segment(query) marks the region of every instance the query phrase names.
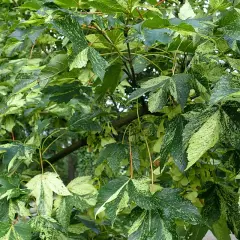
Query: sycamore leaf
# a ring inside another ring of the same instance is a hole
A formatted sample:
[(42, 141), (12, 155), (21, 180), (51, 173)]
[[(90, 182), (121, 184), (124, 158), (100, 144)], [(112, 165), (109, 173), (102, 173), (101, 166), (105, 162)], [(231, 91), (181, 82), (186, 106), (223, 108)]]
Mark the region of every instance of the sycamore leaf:
[(39, 78), (39, 83), (41, 87), (45, 87), (51, 79), (58, 75), (60, 73), (67, 69), (68, 65), (68, 58), (66, 54), (59, 54), (54, 57), (52, 57), (50, 61), (46, 66), (41, 72), (41, 74)]
[(114, 64), (108, 67), (102, 83), (101, 86), (100, 86), (96, 88), (97, 100), (102, 100), (105, 95), (108, 94), (113, 94), (122, 76), (121, 65), (117, 64)]
[(168, 90), (169, 86), (169, 82), (167, 80), (164, 85), (155, 93), (151, 94), (149, 98), (149, 102), (148, 107), (150, 112), (156, 112), (160, 110), (167, 104)]
[(180, 9), (179, 14), (179, 18), (185, 20), (189, 18), (194, 18), (196, 15), (193, 10), (193, 9), (188, 0), (186, 0), (182, 7)]
[(221, 11), (224, 10), (230, 6), (231, 6), (231, 3), (226, 0), (210, 0), (209, 2), (210, 6), (212, 9)]
[(126, 10), (123, 5), (122, 6), (119, 2), (119, 0), (87, 0), (83, 0), (85, 1), (91, 6), (103, 12), (107, 13), (126, 12)]
[(105, 211), (107, 215), (110, 219), (112, 222), (115, 219), (118, 212), (119, 211), (122, 204), (121, 199), (126, 199), (126, 195), (124, 194), (126, 190), (126, 188), (130, 180), (131, 179), (129, 179), (125, 177), (120, 177), (122, 178), (115, 179), (111, 181), (103, 187), (100, 189), (95, 213), (95, 217), (102, 212)]
[(151, 194), (150, 189), (149, 179), (143, 179), (137, 180), (133, 179), (129, 182), (128, 186), (128, 190), (130, 198), (130, 200), (136, 203), (136, 205), (137, 205), (143, 209), (149, 210), (157, 208), (156, 207), (155, 199), (154, 195)]
[(0, 146), (0, 151), (3, 151), (4, 153), (3, 162), (4, 164), (8, 164), (8, 171), (13, 170), (11, 169), (16, 169), (24, 162), (28, 165), (32, 162), (32, 158), (33, 154), (35, 151), (35, 149), (30, 146), (16, 143), (17, 144), (5, 144)]
[(185, 237), (185, 239), (192, 240), (202, 240), (205, 236), (208, 231), (208, 227), (207, 226), (202, 224), (203, 225), (193, 225), (189, 228), (187, 233)]
[(77, 55), (71, 63), (69, 67), (70, 67), (70, 71), (74, 68), (81, 68), (86, 67), (88, 60), (88, 52), (89, 48), (85, 48), (85, 49), (78, 53)]
[(188, 119), (189, 121), (186, 125), (183, 132), (183, 140), (184, 148), (186, 149), (188, 146), (189, 141), (193, 134), (196, 133), (207, 120), (209, 118), (217, 111), (217, 108), (213, 107), (212, 108), (208, 108), (203, 111), (204, 112), (190, 112), (190, 115), (191, 117), (191, 113), (194, 113), (193, 116)]
[(219, 28), (227, 38), (231, 38), (233, 40), (240, 40), (240, 32), (239, 19), (240, 14), (234, 7), (233, 9), (226, 12), (223, 16), (217, 23), (219, 26)]
[(140, 88), (135, 91), (130, 95), (129, 100), (130, 101), (134, 100), (142, 96), (146, 93), (151, 92), (158, 89), (158, 88), (162, 86), (169, 77), (167, 76), (159, 76), (161, 77), (154, 78), (147, 81), (142, 84)]
[(187, 150), (188, 158), (188, 165), (186, 169), (187, 170), (188, 169), (199, 160), (204, 153), (211, 148), (218, 142), (220, 131), (219, 117), (220, 117), (219, 111), (218, 111), (212, 115), (203, 125), (190, 139), (189, 142), (189, 146)]
[(230, 233), (230, 231), (228, 227), (226, 219), (225, 219), (223, 215), (219, 220), (212, 225), (212, 229), (213, 233), (218, 240), (231, 240)]
[[(209, 225), (213, 227), (215, 236), (219, 237), (219, 239), (225, 239), (220, 237), (223, 232), (220, 228), (225, 229), (226, 236), (229, 235), (229, 228), (236, 237), (240, 237), (240, 208), (238, 203), (239, 199), (239, 195), (233, 191), (230, 187), (221, 184), (217, 184), (209, 183), (206, 190), (200, 196), (205, 199), (205, 204), (203, 208), (203, 216)], [(229, 238), (224, 238), (227, 239)]]
[(73, 51), (75, 56), (89, 46), (88, 45), (88, 44), (85, 37), (81, 27), (76, 18), (67, 14), (66, 15), (58, 17), (57, 17), (53, 20), (53, 24), (56, 29), (63, 35), (69, 39), (73, 44)]
[(92, 47), (88, 47), (88, 44), (83, 32), (79, 23), (73, 16), (65, 15), (64, 17), (60, 17), (56, 18), (53, 22), (53, 24), (58, 31), (69, 39), (73, 44), (73, 57), (72, 55), (73, 60), (71, 64), (70, 65), (70, 69), (77, 68), (81, 68), (87, 65), (88, 58), (92, 64), (93, 70), (96, 75), (102, 80), (105, 74), (105, 69), (107, 68), (108, 64), (104, 58), (93, 48)]
[(105, 73), (106, 68), (108, 67), (108, 63), (94, 48), (90, 47), (89, 48), (88, 53), (88, 57), (92, 65), (93, 71), (101, 80), (103, 80)]
[(91, 184), (91, 177), (89, 176), (85, 176), (83, 177), (78, 177), (71, 181), (67, 186), (68, 190), (73, 193), (78, 195), (82, 196), (90, 194), (95, 195), (97, 192), (96, 188)]
[(128, 149), (126, 145), (119, 143), (113, 143), (106, 145), (102, 151), (100, 153), (98, 161), (98, 164), (102, 163), (106, 159), (111, 169), (116, 173), (119, 169), (121, 161), (129, 157), (128, 153)]
[(159, 240), (157, 239), (166, 240), (172, 240), (176, 239), (176, 232), (172, 232), (172, 229), (168, 228), (170, 227), (162, 218), (161, 214), (157, 210), (155, 211), (151, 210), (153, 211), (143, 211), (142, 215), (134, 222), (132, 226), (129, 230), (129, 240)]
[(210, 104), (215, 104), (222, 100), (223, 100), (232, 94), (240, 91), (240, 89), (236, 88), (232, 88), (230, 85), (231, 78), (230, 80), (229, 76), (223, 76), (215, 86), (212, 91), (212, 94), (210, 100)]
[(12, 224), (4, 222), (0, 222), (0, 239), (6, 240), (4, 239), (19, 240), (31, 240), (32, 235), (30, 226), (28, 223), (24, 222), (19, 222), (15, 224)]
[(52, 211), (53, 201), (53, 192), (61, 196), (66, 196), (71, 195), (71, 194), (60, 179), (56, 173), (47, 172), (43, 174), (40, 174), (31, 179), (26, 185), (27, 188), (31, 190), (31, 195), (35, 197), (36, 199), (36, 204), (40, 213), (44, 215), (50, 215)]
[(196, 207), (189, 201), (185, 199), (180, 196), (181, 191), (177, 189), (170, 189), (164, 188), (161, 192), (157, 192), (156, 195), (158, 199), (159, 208), (161, 209), (163, 213), (164, 219), (168, 220), (172, 219), (182, 220), (193, 225), (199, 224), (201, 221), (201, 215)]
[(167, 159), (169, 153), (172, 156), (175, 163), (181, 171), (184, 171), (187, 165), (187, 157), (185, 149), (184, 149), (182, 136), (184, 128), (184, 121), (183, 117), (179, 116), (177, 116), (169, 122), (166, 128), (166, 132), (163, 138), (163, 140), (160, 151), (161, 166), (162, 164), (163, 166)]
[(187, 101), (190, 91), (189, 81), (191, 78), (191, 76), (187, 74), (176, 74), (172, 76), (172, 78), (170, 90), (171, 94), (174, 98), (181, 106), (182, 110), (183, 110)]
[(65, 231), (61, 225), (54, 219), (50, 217), (46, 216), (40, 216), (38, 215), (30, 220), (30, 224), (32, 229), (34, 229), (34, 232), (39, 233), (43, 239), (67, 239), (65, 238), (67, 237), (62, 234), (66, 232)]

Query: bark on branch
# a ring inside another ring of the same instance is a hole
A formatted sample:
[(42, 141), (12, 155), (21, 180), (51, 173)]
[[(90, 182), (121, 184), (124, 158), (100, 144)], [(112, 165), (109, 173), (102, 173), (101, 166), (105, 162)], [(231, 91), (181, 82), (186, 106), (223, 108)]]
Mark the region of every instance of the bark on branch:
[[(65, 148), (47, 160), (52, 164), (55, 163), (59, 160), (67, 156), (73, 152), (77, 150), (82, 147), (87, 145), (87, 138), (85, 138), (75, 142), (71, 145)], [(138, 117), (137, 115), (137, 111), (132, 111), (125, 114), (127, 115), (123, 117), (112, 121), (112, 124), (115, 129), (118, 129), (125, 125), (129, 124), (130, 123)], [(149, 114), (149, 112), (147, 108), (145, 107), (141, 107), (139, 110), (139, 116), (143, 116), (144, 115)], [(46, 166), (48, 165), (47, 163)]]

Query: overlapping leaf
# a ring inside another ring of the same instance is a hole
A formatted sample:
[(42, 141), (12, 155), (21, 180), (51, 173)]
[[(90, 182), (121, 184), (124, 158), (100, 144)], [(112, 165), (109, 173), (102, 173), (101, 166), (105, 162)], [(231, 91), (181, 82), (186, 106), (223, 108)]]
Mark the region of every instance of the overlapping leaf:
[(80, 177), (76, 178), (69, 183), (67, 187), (69, 191), (70, 191), (72, 195), (70, 196), (61, 196), (56, 200), (54, 204), (56, 209), (56, 217), (59, 222), (66, 230), (70, 223), (70, 218), (73, 207), (77, 208), (78, 210), (83, 211), (91, 207), (95, 206), (97, 198), (97, 191), (95, 187), (93, 186), (91, 178), (92, 177)]
[(43, 174), (40, 174), (31, 179), (26, 185), (27, 188), (31, 190), (31, 195), (35, 197), (36, 199), (36, 203), (38, 210), (39, 214), (50, 216), (52, 212), (53, 202), (53, 192), (61, 196), (66, 196), (71, 195), (71, 194), (60, 179), (59, 180), (59, 176), (55, 173), (47, 172)]
[(98, 161), (99, 164), (105, 160), (106, 160), (111, 168), (115, 173), (119, 171), (119, 169), (121, 162), (122, 161), (127, 158), (128, 158), (128, 149), (126, 145), (119, 143), (113, 143), (106, 145), (102, 151), (101, 151), (99, 156)]
[(129, 231), (129, 240), (136, 240), (134, 239), (143, 240), (159, 240), (157, 239), (166, 240), (172, 240), (177, 239), (176, 232), (174, 232), (174, 227), (172, 226), (166, 225), (166, 224), (162, 218), (160, 212), (151, 210), (153, 211), (143, 211), (140, 217), (133, 224)]
[(188, 164), (187, 169), (191, 167), (206, 151), (213, 147), (218, 141), (220, 133), (220, 124), (219, 122), (220, 112), (218, 111), (212, 115), (203, 125), (195, 134), (193, 134), (189, 141), (189, 145), (187, 150), (188, 158)]
[(116, 179), (109, 182), (108, 184), (101, 188), (100, 192), (99, 192), (95, 215), (96, 216), (102, 212), (105, 211), (107, 215), (111, 220), (112, 221), (114, 221), (118, 212), (120, 211), (122, 206), (121, 205), (125, 206), (128, 202), (128, 195), (126, 195), (127, 186), (130, 180), (131, 179), (129, 179), (125, 177), (121, 177), (121, 178)]
[(166, 129), (166, 132), (164, 136), (162, 146), (161, 144), (160, 155), (161, 163), (162, 165), (166, 162), (168, 154), (172, 156), (175, 163), (181, 171), (184, 171), (187, 165), (187, 157), (185, 149), (184, 149), (182, 136), (184, 128), (185, 122), (183, 118), (184, 117), (179, 116), (170, 121)]

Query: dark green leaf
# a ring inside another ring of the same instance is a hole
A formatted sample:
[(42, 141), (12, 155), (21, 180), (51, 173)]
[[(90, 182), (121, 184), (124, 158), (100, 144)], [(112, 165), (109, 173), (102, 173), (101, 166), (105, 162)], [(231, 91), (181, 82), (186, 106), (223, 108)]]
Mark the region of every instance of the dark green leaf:
[(126, 192), (126, 188), (129, 182), (129, 179), (125, 177), (120, 177), (122, 178), (115, 179), (111, 181), (103, 187), (101, 189), (99, 193), (98, 198), (95, 215), (97, 215), (102, 212), (105, 211), (107, 215), (110, 219), (112, 221), (114, 221), (119, 210), (123, 210), (120, 208), (125, 207), (125, 206), (128, 202), (128, 197)]
[(157, 210), (155, 211), (151, 210), (153, 211), (144, 211), (140, 217), (133, 224), (129, 231), (129, 240), (137, 240), (135, 239), (142, 240), (159, 240), (157, 239), (166, 240), (173, 240), (177, 239), (176, 234), (173, 229), (169, 229), (168, 223), (167, 225), (163, 220), (161, 215)]
[(183, 199), (180, 195), (180, 191), (177, 189), (164, 189), (160, 192), (156, 192), (156, 196), (158, 199), (159, 208), (163, 211), (164, 219), (168, 220), (173, 219), (183, 220), (184, 221), (190, 223), (194, 225), (199, 224), (201, 221), (201, 216), (198, 210), (190, 201)]
[(105, 146), (103, 150), (101, 151), (99, 156), (98, 161), (99, 164), (106, 160), (113, 171), (116, 173), (118, 172), (120, 167), (121, 161), (128, 158), (128, 150), (127, 146), (120, 143), (113, 143)]
[(121, 65), (117, 64), (113, 64), (115, 65), (111, 65), (107, 70), (102, 83), (101, 86), (97, 87), (96, 90), (96, 94), (98, 95), (97, 99), (100, 100), (107, 94), (113, 94), (121, 78), (122, 73), (121, 69)]
[(161, 162), (162, 166), (166, 161), (169, 153), (172, 156), (175, 163), (181, 171), (184, 171), (187, 165), (187, 159), (186, 152), (183, 145), (182, 135), (184, 127), (185, 122), (183, 118), (184, 117), (178, 116), (169, 122), (168, 127), (167, 125), (165, 136), (164, 134), (163, 142), (161, 146), (160, 155)]
[(134, 202), (140, 207), (147, 210), (156, 209), (155, 197), (151, 194), (150, 189), (150, 185), (148, 181), (148, 179), (143, 179), (137, 180), (133, 179), (129, 182), (128, 189), (129, 195), (131, 200)]

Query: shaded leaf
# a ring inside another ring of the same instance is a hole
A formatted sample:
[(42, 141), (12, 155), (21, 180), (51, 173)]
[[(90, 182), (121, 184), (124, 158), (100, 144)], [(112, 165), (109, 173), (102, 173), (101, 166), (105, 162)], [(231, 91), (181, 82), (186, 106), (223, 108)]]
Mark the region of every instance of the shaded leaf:
[(167, 159), (169, 153), (172, 156), (175, 163), (181, 171), (184, 171), (187, 165), (187, 159), (186, 152), (183, 145), (182, 135), (184, 128), (185, 122), (183, 118), (184, 117), (178, 116), (177, 117), (170, 121), (166, 129), (166, 133), (165, 133), (161, 147), (160, 152), (161, 166), (162, 164), (163, 166)]
[[(119, 210), (120, 210), (122, 198), (124, 200), (126, 188), (130, 180), (129, 179), (125, 177), (120, 177), (122, 178), (115, 179), (111, 181), (103, 187), (100, 189), (95, 213), (95, 217), (102, 212), (105, 211), (107, 215), (111, 220), (113, 222), (115, 218)], [(125, 200), (128, 201), (128, 198)]]
[(140, 217), (140, 218), (135, 221), (129, 231), (129, 240), (136, 240), (134, 239), (143, 240), (159, 240), (157, 239), (166, 240), (172, 240), (177, 239), (176, 237), (176, 233), (174, 233), (173, 229), (170, 230), (162, 218), (160, 213), (157, 211), (152, 211), (144, 211)]
[(175, 219), (182, 220), (189, 223), (193, 225), (199, 224), (201, 221), (201, 216), (197, 208), (189, 201), (185, 199), (180, 196), (180, 190), (176, 189), (169, 189), (165, 188), (160, 192), (156, 192), (156, 196), (158, 199), (159, 208), (163, 211), (163, 215), (165, 220)]
[(128, 149), (126, 145), (119, 143), (113, 143), (106, 145), (102, 151), (100, 153), (98, 160), (98, 164), (102, 163), (105, 159), (107, 161), (112, 170), (116, 173), (119, 171), (119, 168), (122, 160), (126, 159), (129, 157), (128, 154)]
[(235, 89), (230, 86), (230, 81), (229, 76), (223, 76), (215, 86), (212, 91), (212, 94), (210, 100), (210, 104), (215, 104), (222, 100), (223, 100), (229, 96), (233, 93), (238, 92), (240, 91), (240, 89), (235, 88)]

